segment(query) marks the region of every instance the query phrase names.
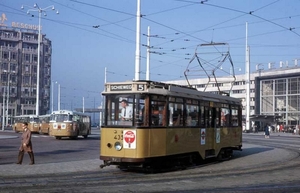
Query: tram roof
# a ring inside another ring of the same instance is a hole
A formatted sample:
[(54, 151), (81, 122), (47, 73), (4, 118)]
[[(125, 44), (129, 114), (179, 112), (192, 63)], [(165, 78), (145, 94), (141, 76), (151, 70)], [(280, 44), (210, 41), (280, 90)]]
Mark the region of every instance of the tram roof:
[(32, 118), (37, 117), (39, 117), (39, 115), (35, 115), (34, 114), (30, 115), (18, 115), (13, 117), (17, 118), (28, 117)]
[(103, 95), (112, 94), (144, 93), (164, 95), (191, 98), (199, 99), (216, 102), (222, 102), (226, 101), (228, 103), (241, 103), (240, 99), (235, 98), (219, 94), (215, 94), (207, 92), (199, 91), (195, 88), (190, 87), (186, 86), (167, 83), (143, 80), (139, 80), (140, 81), (117, 82), (105, 83), (105, 92), (102, 92)]

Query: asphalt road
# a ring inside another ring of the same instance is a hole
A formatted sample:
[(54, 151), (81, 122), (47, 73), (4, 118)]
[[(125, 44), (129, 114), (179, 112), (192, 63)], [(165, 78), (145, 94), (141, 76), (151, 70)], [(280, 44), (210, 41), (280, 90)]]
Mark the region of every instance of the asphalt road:
[(34, 135), (33, 139), (34, 149), (36, 156), (36, 164), (32, 166), (28, 165), (29, 161), (29, 157), (25, 155), (23, 165), (17, 165), (13, 163), (16, 161), (20, 140), (19, 135), (11, 132), (0, 132), (0, 138), (4, 135), (9, 138), (0, 139), (0, 192), (113, 192), (299, 192), (300, 188), (299, 178), (300, 166), (299, 152), (300, 146), (300, 137), (290, 134), (271, 134), (270, 139), (264, 139), (263, 133), (253, 134), (244, 134), (243, 139), (243, 151), (235, 152), (232, 160), (204, 165), (184, 170), (154, 174), (148, 174), (136, 172), (125, 172), (111, 166), (100, 169), (99, 151), (100, 141), (99, 129), (94, 131), (88, 139), (79, 138), (75, 140), (66, 139), (58, 140), (48, 136), (44, 136)]

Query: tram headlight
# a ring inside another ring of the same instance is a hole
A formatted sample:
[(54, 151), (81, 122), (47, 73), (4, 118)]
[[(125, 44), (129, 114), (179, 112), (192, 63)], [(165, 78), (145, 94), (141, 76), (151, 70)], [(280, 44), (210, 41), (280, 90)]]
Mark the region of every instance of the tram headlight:
[(120, 151), (122, 148), (122, 144), (119, 142), (115, 142), (114, 146), (117, 151)]

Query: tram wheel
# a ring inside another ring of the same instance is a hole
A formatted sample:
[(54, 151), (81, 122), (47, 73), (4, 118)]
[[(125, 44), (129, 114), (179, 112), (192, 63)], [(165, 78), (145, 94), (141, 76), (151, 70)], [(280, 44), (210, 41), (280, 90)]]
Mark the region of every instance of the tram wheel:
[(62, 139), (60, 138), (62, 137), (56, 137), (58, 136), (54, 137), (58, 140)]

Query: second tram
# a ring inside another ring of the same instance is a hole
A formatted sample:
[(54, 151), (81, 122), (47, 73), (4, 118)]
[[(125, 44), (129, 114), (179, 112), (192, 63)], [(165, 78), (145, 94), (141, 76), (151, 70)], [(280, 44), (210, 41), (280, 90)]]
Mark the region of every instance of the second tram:
[(57, 139), (61, 139), (63, 137), (68, 137), (74, 139), (81, 135), (85, 138), (87, 138), (91, 133), (91, 120), (90, 116), (82, 113), (68, 110), (61, 110), (57, 111), (53, 111), (51, 114), (50, 119), (50, 127), (49, 136), (53, 136)]
[(39, 129), (39, 133), (42, 134), (49, 134), (50, 128), (50, 114), (45, 114), (47, 115), (40, 115), (39, 118), (40, 125)]
[(104, 122), (101, 129), (101, 136), (100, 159), (104, 162), (100, 167), (111, 165), (116, 165), (123, 169), (133, 167), (151, 168), (164, 167), (168, 167), (174, 164), (185, 165), (199, 163), (203, 160), (210, 158), (229, 159), (233, 154), (233, 150), (241, 150), (242, 146), (242, 109), (241, 100), (227, 96), (198, 91), (193, 88), (171, 84), (149, 81), (135, 81), (129, 82), (106, 83), (105, 90), (102, 94), (105, 96), (105, 111)]
[(23, 127), (22, 129), (23, 122), (27, 122), (28, 123), (28, 127), (31, 132), (35, 132), (38, 133), (39, 131), (39, 117), (35, 115), (19, 115), (14, 117), (14, 121), (13, 130), (16, 132), (23, 132)]

